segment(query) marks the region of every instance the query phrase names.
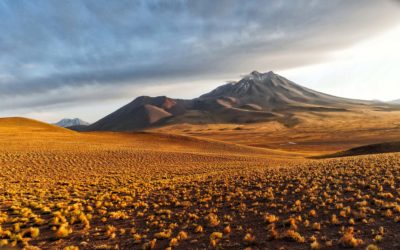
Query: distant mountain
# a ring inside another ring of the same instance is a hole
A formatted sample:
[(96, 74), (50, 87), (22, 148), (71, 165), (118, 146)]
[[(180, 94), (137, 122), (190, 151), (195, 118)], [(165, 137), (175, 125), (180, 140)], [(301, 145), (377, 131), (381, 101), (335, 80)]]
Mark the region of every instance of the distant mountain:
[(66, 128), (68, 127), (79, 126), (86, 126), (90, 125), (89, 123), (82, 120), (78, 118), (71, 119), (67, 118), (65, 118), (54, 124), (55, 125)]
[(116, 131), (133, 130), (152, 126), (174, 116), (178, 116), (186, 111), (185, 105), (181, 105), (175, 100), (164, 96), (156, 97), (141, 96), (133, 101), (107, 116), (88, 127), (91, 130), (109, 130)]
[(399, 104), (400, 106), (400, 99), (396, 100), (394, 100), (389, 102), (389, 103), (394, 104)]
[(281, 122), (288, 126), (295, 125), (297, 121), (294, 115), (297, 112), (345, 112), (350, 109), (361, 108), (370, 105), (388, 105), (375, 102), (341, 98), (322, 93), (300, 86), (273, 72), (261, 73), (254, 71), (237, 82), (231, 82), (216, 88), (212, 91), (197, 98), (189, 100), (174, 99), (164, 96), (155, 97), (141, 96), (116, 111), (87, 127), (87, 130), (93, 131), (97, 130), (124, 131), (139, 130), (162, 125), (182, 123), (202, 124), (215, 123), (249, 123), (274, 120)]

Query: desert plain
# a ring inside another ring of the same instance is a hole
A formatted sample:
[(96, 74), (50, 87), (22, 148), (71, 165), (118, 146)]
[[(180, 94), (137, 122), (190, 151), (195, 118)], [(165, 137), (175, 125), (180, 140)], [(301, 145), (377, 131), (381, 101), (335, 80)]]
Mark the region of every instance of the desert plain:
[(249, 249), (400, 249), (400, 154), (395, 152), (376, 154), (373, 150), (363, 155), (317, 159), (312, 157), (328, 155), (366, 144), (396, 140), (400, 134), (400, 111), (380, 111), (367, 109), (346, 113), (341, 112), (299, 113), (297, 116), (301, 122), (293, 127), (274, 122), (243, 124), (211, 124), (205, 125), (179, 124), (153, 128), (139, 132), (78, 132), (24, 118), (0, 118), (0, 245), (2, 249)]

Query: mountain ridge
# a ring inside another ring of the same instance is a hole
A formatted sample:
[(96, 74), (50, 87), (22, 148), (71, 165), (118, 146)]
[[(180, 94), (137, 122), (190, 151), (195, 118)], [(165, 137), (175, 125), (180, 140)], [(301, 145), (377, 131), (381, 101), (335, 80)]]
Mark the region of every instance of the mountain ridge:
[(400, 99), (396, 99), (396, 100), (389, 101), (389, 103), (393, 104), (400, 105)]
[(67, 127), (82, 126), (87, 126), (91, 124), (87, 122), (82, 120), (79, 118), (71, 118), (73, 119), (67, 118), (64, 118), (59, 121), (59, 122), (52, 124), (60, 127), (69, 128)]
[(183, 99), (175, 99), (164, 96), (151, 97), (147, 96), (139, 96), (131, 102), (87, 127), (88, 131), (106, 130), (111, 131), (129, 131), (146, 129), (152, 127), (180, 123), (204, 124), (211, 123), (251, 123), (275, 120), (289, 126), (295, 125), (297, 121), (295, 116), (295, 112), (346, 112), (352, 109), (367, 107), (375, 105), (389, 105), (370, 101), (343, 98), (316, 91), (297, 84), (271, 71), (264, 73), (254, 71), (239, 80), (227, 83), (218, 87), (211, 91), (196, 98), (187, 100)]

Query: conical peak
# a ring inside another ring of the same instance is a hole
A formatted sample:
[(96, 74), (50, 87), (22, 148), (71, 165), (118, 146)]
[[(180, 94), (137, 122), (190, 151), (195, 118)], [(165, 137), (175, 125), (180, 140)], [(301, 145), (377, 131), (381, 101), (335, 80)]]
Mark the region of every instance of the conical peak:
[(252, 71), (250, 74), (250, 75), (257, 76), (261, 75), (263, 73), (261, 73), (257, 71)]
[(274, 72), (273, 71), (269, 71), (264, 73), (259, 73), (261, 72), (255, 70), (251, 72), (250, 75), (274, 75)]
[(261, 73), (257, 71), (253, 71), (248, 75), (246, 75), (248, 76), (244, 78), (247, 79), (255, 79), (264, 80), (268, 78), (274, 77), (275, 75), (276, 74), (272, 71), (267, 72), (265, 73)]

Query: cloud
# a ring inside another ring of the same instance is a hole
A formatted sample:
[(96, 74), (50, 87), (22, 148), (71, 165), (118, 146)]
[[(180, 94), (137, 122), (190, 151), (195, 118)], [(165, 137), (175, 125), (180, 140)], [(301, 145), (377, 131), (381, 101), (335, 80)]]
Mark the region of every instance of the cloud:
[(377, 34), (397, 24), (400, 19), (399, 7), (395, 1), (352, 1), (338, 0), (324, 1), (320, 0), (308, 1), (199, 1), (104, 1), (93, 0), (83, 1), (1, 1), (0, 6), (0, 26), (2, 30), (0, 37), (0, 49), (2, 53), (0, 60), (0, 106), (10, 110), (21, 107), (42, 107), (72, 102), (81, 103), (98, 98), (105, 100), (135, 95), (129, 91), (131, 85), (141, 86), (179, 82), (195, 79), (214, 79), (224, 77), (233, 77), (252, 70), (281, 70), (321, 62), (327, 59), (330, 52), (340, 49)]

